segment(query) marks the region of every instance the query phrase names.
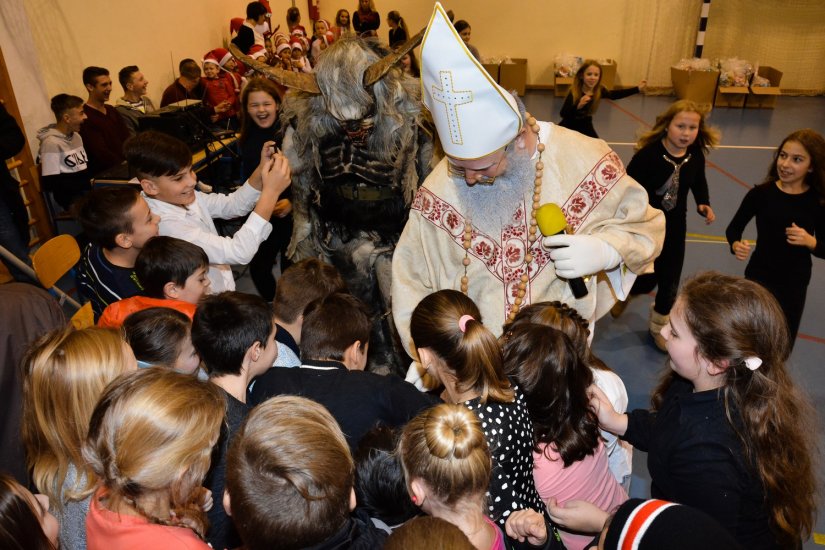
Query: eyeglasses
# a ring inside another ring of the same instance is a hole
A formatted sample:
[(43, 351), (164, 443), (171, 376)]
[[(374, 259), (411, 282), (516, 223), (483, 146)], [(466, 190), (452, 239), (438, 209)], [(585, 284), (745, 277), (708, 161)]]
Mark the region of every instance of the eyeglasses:
[[(455, 178), (466, 179), (466, 173), (465, 169), (455, 165), (448, 160), (447, 164), (448, 176)], [(492, 185), (495, 181), (497, 176), (489, 176), (482, 174), (476, 174), (474, 183), (485, 185)], [(503, 153), (498, 162), (492, 167), (485, 168), (483, 171), (491, 170), (496, 173), (502, 161), (507, 155), (509, 144), (503, 148)]]

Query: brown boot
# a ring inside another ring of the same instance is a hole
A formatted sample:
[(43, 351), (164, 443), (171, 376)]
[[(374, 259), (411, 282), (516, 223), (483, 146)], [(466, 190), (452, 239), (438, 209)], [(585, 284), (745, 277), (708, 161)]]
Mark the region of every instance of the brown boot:
[(666, 343), (664, 338), (661, 334), (662, 329), (669, 323), (669, 315), (662, 315), (655, 311), (651, 305), (649, 329), (651, 335), (657, 348), (663, 352), (667, 353)]
[(617, 318), (620, 317), (627, 307), (632, 296), (628, 296), (625, 300), (617, 300), (614, 304), (612, 308), (610, 309), (610, 313), (613, 318)]

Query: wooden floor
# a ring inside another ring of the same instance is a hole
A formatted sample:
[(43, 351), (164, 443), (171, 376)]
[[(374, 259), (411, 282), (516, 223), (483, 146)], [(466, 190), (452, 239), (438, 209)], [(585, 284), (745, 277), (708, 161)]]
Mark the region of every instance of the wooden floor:
[[(825, 133), (825, 97), (803, 98), (780, 97), (775, 110), (737, 109), (714, 108), (710, 121), (722, 130), (722, 146), (709, 154), (707, 174), (710, 190), (711, 203), (716, 215), (716, 222), (707, 227), (692, 208), (688, 208), (688, 233), (683, 277), (708, 269), (742, 275), (746, 264), (733, 259), (724, 237), (724, 231), (748, 189), (762, 180), (767, 172), (774, 151), (784, 137), (796, 129), (810, 127)], [(596, 354), (617, 371), (626, 384), (631, 408), (648, 407), (650, 393), (662, 369), (666, 368), (666, 355), (655, 349), (647, 332), (648, 312), (653, 297), (643, 296), (631, 302), (624, 314), (617, 320), (607, 316), (597, 323), (593, 346)], [(795, 381), (807, 391), (817, 407), (820, 421), (819, 442), (823, 441), (825, 421), (825, 261), (814, 258), (813, 273), (799, 335), (789, 366)], [(649, 127), (675, 98), (669, 97), (646, 97), (637, 95), (618, 101), (604, 101), (593, 120), (598, 134), (611, 145), (627, 164), (630, 159), (638, 132)], [(547, 92), (529, 92), (524, 99), (529, 111), (540, 120), (558, 121), (562, 100)], [(644, 452), (635, 451), (631, 496), (649, 497), (649, 479)], [(825, 535), (825, 491), (819, 490), (820, 513), (815, 530)], [(753, 221), (744, 235), (753, 240), (756, 235)], [(813, 539), (804, 545), (807, 550), (821, 547)], [(825, 468), (820, 464), (820, 480), (825, 479)]]

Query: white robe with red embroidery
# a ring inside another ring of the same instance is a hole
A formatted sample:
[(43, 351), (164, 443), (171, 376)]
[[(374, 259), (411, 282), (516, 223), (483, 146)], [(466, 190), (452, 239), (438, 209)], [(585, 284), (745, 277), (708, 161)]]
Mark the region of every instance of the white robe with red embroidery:
[[(597, 320), (610, 309), (617, 299), (624, 299), (636, 275), (649, 272), (662, 247), (665, 225), (663, 213), (649, 206), (647, 192), (625, 172), (620, 157), (601, 140), (596, 140), (543, 121), (540, 125), (541, 142), (547, 145), (543, 154), (544, 169), (540, 204), (552, 202), (560, 205), (574, 233), (592, 235), (604, 240), (619, 252), (623, 262), (612, 271), (596, 273), (586, 282), (590, 293), (582, 299), (575, 300), (566, 280), (558, 279), (548, 252), (541, 245), (541, 237), (534, 242), (524, 304), (558, 300), (573, 306), (585, 319)], [(448, 176), (445, 158), (427, 178), (414, 199), (408, 221), (393, 255), (392, 308), (396, 325), (407, 350), (411, 352), (409, 323), (412, 311), (426, 295), (441, 289), (460, 289), (465, 251), (463, 247), (465, 214), (472, 213), (472, 205), (461, 204), (455, 186), (465, 184)], [(498, 336), (516, 297), (517, 285), (525, 268), (524, 258), (528, 243), (529, 207), (532, 203), (533, 184), (525, 181), (523, 200), (499, 235), (487, 235), (473, 228), (470, 256), (468, 293), (480, 309), (485, 326)]]

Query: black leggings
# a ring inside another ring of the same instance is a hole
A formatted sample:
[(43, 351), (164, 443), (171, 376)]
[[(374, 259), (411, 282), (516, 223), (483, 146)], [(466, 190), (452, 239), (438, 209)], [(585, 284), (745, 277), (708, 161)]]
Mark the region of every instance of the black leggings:
[(654, 262), (654, 273), (642, 275), (637, 278), (631, 290), (631, 295), (645, 294), (649, 293), (658, 286), (658, 290), (654, 302), (654, 310), (661, 315), (668, 315), (674, 304), (677, 294), (684, 262), (685, 250), (686, 223), (673, 223), (671, 219), (667, 219), (666, 232), (662, 251), (660, 255)]
[(291, 214), (283, 218), (273, 217), (270, 221), (273, 227), (272, 231), (269, 237), (261, 243), (255, 255), (249, 263), (249, 273), (255, 287), (262, 298), (268, 302), (272, 302), (275, 296), (276, 288), (276, 281), (272, 273), (272, 269), (280, 253), (281, 262), (280, 267), (282, 273), (291, 263), (286, 256), (286, 251), (291, 238), (293, 223)]

